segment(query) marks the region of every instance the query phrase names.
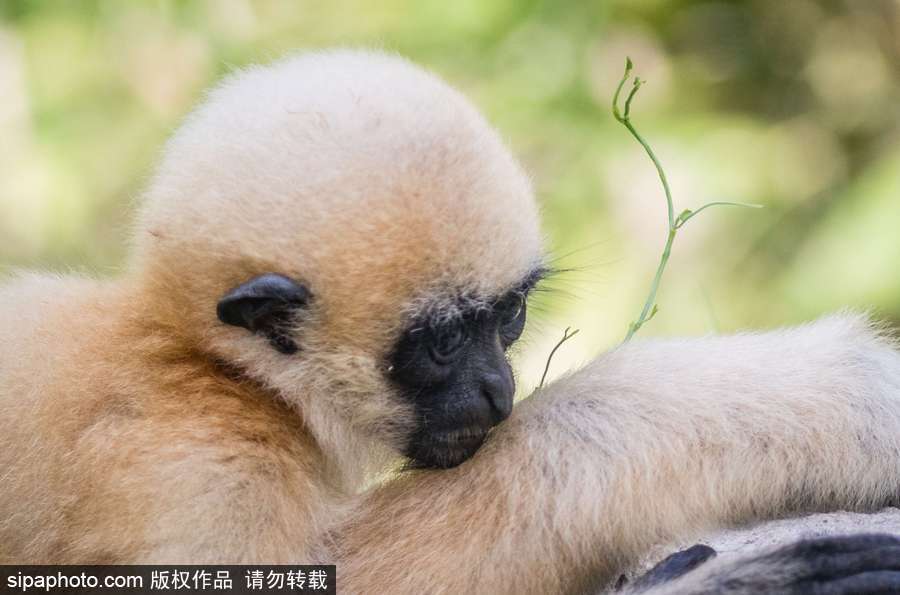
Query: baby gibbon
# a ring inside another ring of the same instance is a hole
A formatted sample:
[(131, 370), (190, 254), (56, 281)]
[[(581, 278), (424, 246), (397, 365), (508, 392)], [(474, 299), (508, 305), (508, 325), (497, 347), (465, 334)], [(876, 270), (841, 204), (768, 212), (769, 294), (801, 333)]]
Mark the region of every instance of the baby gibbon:
[[(341, 592), (432, 593), (558, 593), (605, 587), (653, 544), (716, 527), (808, 510), (866, 509), (896, 501), (900, 484), (900, 356), (890, 341), (859, 315), (838, 315), (798, 328), (717, 338), (630, 341), (512, 407), (515, 380), (505, 353), (523, 331), (529, 293), (546, 270), (537, 208), (528, 178), (495, 133), (469, 102), (439, 79), (395, 55), (341, 49), (298, 55), (265, 67), (247, 68), (221, 83), (173, 136), (141, 202), (130, 257), (122, 274), (111, 280), (20, 274), (0, 290), (0, 563), (336, 563)], [(843, 594), (900, 587), (900, 542), (885, 536), (808, 541), (731, 564), (694, 552), (695, 571), (678, 556), (631, 587), (633, 592), (686, 593), (804, 592), (805, 587)], [(400, 458), (408, 461), (404, 471), (377, 482)]]

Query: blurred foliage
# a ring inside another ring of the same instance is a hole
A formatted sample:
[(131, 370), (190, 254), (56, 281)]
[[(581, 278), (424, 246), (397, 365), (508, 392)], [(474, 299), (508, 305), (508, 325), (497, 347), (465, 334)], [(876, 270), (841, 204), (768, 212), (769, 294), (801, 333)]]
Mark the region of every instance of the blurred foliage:
[(765, 211), (723, 210), (701, 217), (680, 237), (659, 297), (660, 312), (640, 334), (695, 333), (798, 322), (843, 305), (874, 309), (882, 316), (900, 320), (900, 4), (895, 0), (752, 0), (728, 2), (684, 0), (541, 1), (537, 0), (380, 1), (212, 0), (202, 1), (0, 0), (0, 270), (24, 266), (109, 274), (123, 261), (132, 204), (150, 173), (165, 138), (211, 83), (228, 71), (252, 62), (269, 61), (291, 50), (337, 45), (364, 45), (394, 49), (431, 68), (468, 93), (498, 127), (533, 174), (545, 215), (548, 243), (565, 269), (540, 297), (524, 349), (525, 385), (537, 382), (547, 353), (568, 325), (583, 331), (557, 354), (553, 369), (562, 369), (619, 340), (640, 307), (666, 234), (665, 203), (650, 162), (611, 116), (608, 106), (627, 54), (646, 82), (632, 114), (667, 169), (679, 210), (719, 199), (766, 204)]

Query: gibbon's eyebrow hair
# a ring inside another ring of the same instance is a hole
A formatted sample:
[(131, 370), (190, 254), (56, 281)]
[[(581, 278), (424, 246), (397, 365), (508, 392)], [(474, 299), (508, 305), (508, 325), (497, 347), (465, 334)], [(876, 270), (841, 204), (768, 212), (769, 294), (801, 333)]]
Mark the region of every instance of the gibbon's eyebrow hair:
[(461, 296), (457, 298), (457, 305), (464, 311), (473, 309), (492, 308), (494, 304), (513, 294), (525, 296), (539, 284), (551, 271), (543, 265), (538, 265), (529, 271), (519, 282), (508, 289), (496, 295), (480, 298), (477, 296)]
[(516, 284), (499, 294), (490, 296), (480, 296), (462, 293), (433, 302), (412, 316), (414, 322), (409, 332), (416, 332), (424, 330), (424, 326), (429, 324), (439, 326), (474, 312), (491, 310), (505, 298), (513, 294), (525, 297), (549, 274), (554, 272), (542, 264), (533, 268)]
[(499, 294), (482, 301), (474, 300), (470, 301), (477, 306), (479, 303), (483, 306), (491, 307), (511, 295), (516, 294), (525, 297), (542, 281), (552, 272), (548, 268), (543, 265), (538, 265), (532, 269), (516, 284), (507, 290)]
[(526, 295), (548, 276), (554, 272), (545, 265), (538, 265), (529, 272), (518, 285), (516, 285), (511, 291)]

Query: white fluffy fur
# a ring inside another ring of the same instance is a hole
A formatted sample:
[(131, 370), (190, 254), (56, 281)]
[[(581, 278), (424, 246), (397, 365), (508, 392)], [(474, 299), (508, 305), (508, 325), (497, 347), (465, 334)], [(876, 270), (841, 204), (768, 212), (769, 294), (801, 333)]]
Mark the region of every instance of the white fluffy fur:
[[(897, 499), (900, 480), (900, 354), (860, 316), (838, 315), (798, 328), (765, 333), (691, 339), (636, 341), (601, 356), (583, 369), (526, 399), (471, 462), (449, 472), (429, 474), (388, 485), (368, 498), (343, 537), (350, 544), (343, 571), (353, 586), (391, 575), (404, 592), (441, 585), (449, 592), (471, 589), (486, 592), (560, 592), (613, 578), (653, 544), (693, 536), (704, 530), (805, 510), (866, 509)], [(451, 558), (467, 572), (451, 572), (438, 561)], [(440, 510), (442, 514), (422, 517), (422, 509)], [(375, 529), (389, 516), (391, 528)]]
[[(385, 355), (410, 315), (459, 295), (490, 296), (506, 290), (541, 260), (537, 212), (527, 178), (483, 119), (456, 91), (400, 58), (367, 52), (341, 51), (307, 54), (237, 74), (222, 84), (176, 134), (148, 191), (136, 226), (134, 255), (124, 277), (109, 282), (25, 276), (0, 290), (0, 562), (337, 562), (342, 592), (561, 592), (607, 582), (654, 543), (717, 526), (805, 510), (872, 507), (896, 497), (900, 472), (900, 355), (861, 316), (839, 315), (797, 329), (701, 339), (638, 341), (616, 349), (523, 402), (473, 459), (450, 471), (410, 473), (364, 490), (373, 473), (385, 469), (412, 420), (407, 407), (384, 378)], [(286, 358), (259, 336), (217, 322), (214, 305), (229, 288), (269, 271), (307, 282), (315, 298), (294, 329), (301, 354)]]

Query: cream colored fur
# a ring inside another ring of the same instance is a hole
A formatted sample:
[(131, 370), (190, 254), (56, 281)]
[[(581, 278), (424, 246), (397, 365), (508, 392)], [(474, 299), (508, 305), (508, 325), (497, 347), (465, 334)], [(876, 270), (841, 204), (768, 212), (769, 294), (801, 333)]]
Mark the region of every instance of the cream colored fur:
[(416, 592), (422, 585), (446, 587), (448, 592), (470, 589), (486, 593), (567, 592), (612, 579), (653, 544), (697, 535), (699, 531), (806, 510), (869, 509), (897, 499), (900, 473), (900, 354), (859, 316), (839, 315), (799, 328), (766, 333), (678, 340), (637, 341), (603, 355), (581, 370), (526, 399), (472, 460), (456, 469), (404, 478), (366, 497), (360, 511), (339, 531), (345, 580), (355, 586), (390, 580), (402, 592)]
[[(341, 591), (536, 593), (561, 592), (607, 582), (655, 543), (713, 527), (797, 511), (872, 507), (896, 497), (900, 480), (900, 355), (858, 315), (836, 316), (798, 329), (703, 339), (635, 342), (615, 350), (523, 402), (472, 459), (453, 470), (410, 473), (365, 489), (393, 461), (411, 423), (411, 413), (384, 378), (385, 360), (400, 329), (418, 311), (448, 307), (454, 296), (492, 296), (507, 290), (542, 260), (537, 211), (527, 179), (489, 126), (457, 92), (400, 58), (365, 51), (310, 53), (239, 73), (221, 84), (173, 137), (142, 203), (129, 269), (113, 281), (23, 275), (0, 290), (0, 562), (290, 563), (324, 561), (337, 562)], [(280, 355), (263, 338), (217, 321), (215, 303), (230, 288), (268, 271), (303, 280), (315, 294), (310, 309), (296, 320), (297, 355)]]

